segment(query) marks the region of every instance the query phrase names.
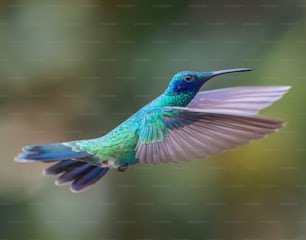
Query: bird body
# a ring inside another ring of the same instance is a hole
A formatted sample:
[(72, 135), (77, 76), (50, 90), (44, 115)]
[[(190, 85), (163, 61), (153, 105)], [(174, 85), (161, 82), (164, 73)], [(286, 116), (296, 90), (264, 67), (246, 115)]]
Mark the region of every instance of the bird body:
[(116, 168), (120, 171), (124, 171), (129, 167), (137, 163), (160, 163), (177, 162), (209, 157), (210, 156), (249, 142), (274, 132), (283, 126), (285, 122), (256, 116), (257, 112), (281, 98), (290, 88), (286, 86), (260, 87), (240, 87), (198, 92), (203, 84), (214, 76), (234, 72), (250, 71), (249, 67), (209, 72), (200, 72), (184, 71), (176, 74), (163, 94), (142, 108), (106, 135), (93, 139), (23, 147), (24, 152), (16, 157), (16, 161), (21, 162), (43, 161), (44, 162), (56, 162), (44, 171), (46, 175), (54, 175), (61, 174), (55, 182), (60, 185), (72, 182), (71, 191), (81, 191), (89, 187), (106, 174), (110, 168)]

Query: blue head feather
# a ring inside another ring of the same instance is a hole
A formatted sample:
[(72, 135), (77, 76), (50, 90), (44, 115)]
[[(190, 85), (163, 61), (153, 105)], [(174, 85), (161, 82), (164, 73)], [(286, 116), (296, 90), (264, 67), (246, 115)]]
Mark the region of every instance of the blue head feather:
[(199, 72), (187, 71), (183, 71), (174, 75), (166, 91), (166, 94), (169, 95), (191, 94), (196, 94), (204, 83), (205, 82), (209, 79), (209, 72), (206, 74)]
[(203, 84), (212, 77), (224, 74), (236, 72), (240, 72), (249, 71), (253, 69), (247, 68), (238, 68), (236, 69), (229, 69), (207, 72), (203, 72), (183, 71), (178, 73), (174, 75), (165, 93), (171, 96), (175, 95), (186, 94), (195, 95), (200, 89)]

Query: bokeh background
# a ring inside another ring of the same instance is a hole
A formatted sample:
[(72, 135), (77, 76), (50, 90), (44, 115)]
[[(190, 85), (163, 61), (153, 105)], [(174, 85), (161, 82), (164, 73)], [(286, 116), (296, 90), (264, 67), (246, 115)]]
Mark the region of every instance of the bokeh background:
[[(97, 239), (136, 239), (140, 240), (162, 239), (257, 240), (272, 239), (293, 240), (306, 238), (306, 163), (305, 96), (306, 76), (306, 4), (305, 0), (257, 1), (143, 1), (45, 0), (3, 1), (0, 6), (0, 239), (62, 240)], [(267, 138), (208, 159), (184, 164), (149, 166), (136, 166), (125, 173), (112, 172), (88, 191), (78, 194), (71, 193), (67, 187), (54, 187), (54, 178), (40, 175), (45, 164), (22, 164), (13, 162), (13, 158), (24, 145), (64, 141), (97, 137), (104, 134), (163, 91), (174, 73), (183, 70), (205, 71), (238, 67), (254, 67), (256, 71), (220, 76), (207, 83), (206, 89), (243, 85), (291, 85), (293, 89), (281, 100), (262, 113), (272, 117), (288, 120), (288, 125), (278, 133)]]

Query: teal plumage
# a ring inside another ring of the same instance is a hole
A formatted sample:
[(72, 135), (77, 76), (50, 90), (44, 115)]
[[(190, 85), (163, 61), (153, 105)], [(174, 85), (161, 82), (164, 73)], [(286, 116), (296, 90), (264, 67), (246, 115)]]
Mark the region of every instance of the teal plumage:
[(163, 94), (145, 106), (114, 129), (104, 136), (93, 139), (52, 144), (29, 146), (23, 148), (23, 153), (16, 157), (16, 161), (21, 162), (43, 161), (56, 163), (48, 168), (43, 172), (48, 175), (54, 175), (61, 174), (55, 182), (60, 185), (71, 182), (71, 191), (81, 191), (89, 187), (101, 178), (112, 168), (116, 168), (120, 171), (124, 171), (129, 167), (137, 163), (164, 163), (185, 161), (207, 157), (263, 137), (276, 131), (284, 125), (283, 121), (264, 118), (255, 115), (261, 110), (267, 107), (280, 98), (288, 91), (289, 86), (255, 87), (241, 87), (199, 92), (203, 84), (214, 76), (234, 72), (250, 71), (250, 68), (242, 68), (207, 72), (200, 72), (184, 71), (176, 74)]

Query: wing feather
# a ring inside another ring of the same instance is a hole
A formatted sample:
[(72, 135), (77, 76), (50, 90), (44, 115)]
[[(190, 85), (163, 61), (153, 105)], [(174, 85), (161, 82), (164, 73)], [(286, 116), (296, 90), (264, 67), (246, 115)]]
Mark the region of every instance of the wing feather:
[(191, 102), (186, 106), (189, 108), (196, 108), (210, 112), (228, 114), (251, 115), (249, 116), (255, 115), (261, 110), (268, 107), (274, 102), (280, 99), (290, 88), (290, 86), (271, 86), (267, 87), (239, 87), (227, 88), (215, 90), (199, 92)]
[[(202, 158), (206, 158), (210, 156), (241, 145), (247, 144), (253, 140), (261, 138), (276, 131), (285, 125), (283, 121), (275, 120), (253, 116), (242, 116), (201, 112), (194, 109), (173, 107), (162, 108), (167, 113), (167, 117), (161, 118), (164, 125), (168, 126), (167, 131), (164, 131), (164, 135), (160, 137), (161, 141), (152, 141), (157, 138), (152, 133), (157, 131), (151, 126), (148, 128), (150, 132), (149, 136), (152, 136), (153, 140), (145, 138), (143, 143), (140, 138), (136, 152), (136, 157), (140, 162), (147, 163), (162, 163), (186, 161)], [(176, 112), (172, 116), (168, 112)], [(141, 133), (142, 136), (147, 136), (146, 133)]]

